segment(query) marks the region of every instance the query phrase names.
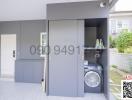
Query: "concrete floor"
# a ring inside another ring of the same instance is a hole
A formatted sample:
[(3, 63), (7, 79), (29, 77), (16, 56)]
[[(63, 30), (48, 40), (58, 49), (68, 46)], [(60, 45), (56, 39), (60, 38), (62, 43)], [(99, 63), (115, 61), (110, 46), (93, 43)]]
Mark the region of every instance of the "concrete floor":
[(106, 100), (103, 94), (85, 94), (85, 97), (62, 97), (50, 96), (46, 96), (43, 92), (40, 84), (23, 83), (16, 83), (10, 80), (11, 81), (7, 80), (9, 81), (2, 79), (0, 79), (0, 100)]

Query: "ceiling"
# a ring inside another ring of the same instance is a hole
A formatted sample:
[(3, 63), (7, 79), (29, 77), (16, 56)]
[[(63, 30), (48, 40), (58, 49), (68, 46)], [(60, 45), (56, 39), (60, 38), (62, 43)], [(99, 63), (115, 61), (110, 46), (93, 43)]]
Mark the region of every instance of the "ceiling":
[(77, 2), (90, 1), (102, 1), (100, 0), (45, 0), (47, 4), (48, 3), (60, 3), (73, 2)]
[(33, 20), (46, 19), (46, 4), (49, 3), (56, 3), (69, 2), (84, 1), (98, 1), (96, 0), (0, 0), (0, 21), (9, 21), (24, 20)]
[(0, 21), (8, 21), (23, 20), (30, 20), (45, 19), (46, 17), (46, 5), (44, 1), (45, 0), (0, 0)]

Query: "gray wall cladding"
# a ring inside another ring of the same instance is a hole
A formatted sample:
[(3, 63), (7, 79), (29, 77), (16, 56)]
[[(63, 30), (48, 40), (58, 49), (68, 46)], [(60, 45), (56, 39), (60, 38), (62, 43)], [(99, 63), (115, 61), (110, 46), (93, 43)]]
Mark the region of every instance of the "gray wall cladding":
[(55, 54), (54, 46), (55, 48), (57, 44), (60, 48), (64, 48), (64, 46), (68, 46), (67, 47), (71, 45), (75, 47), (75, 48), (78, 46), (82, 47), (84, 43), (83, 41), (84, 25), (84, 21), (82, 20), (63, 20), (59, 21), (49, 21), (49, 45), (51, 49), (52, 52), (49, 55), (49, 94), (47, 95), (62, 96), (83, 96), (84, 94), (84, 83), (83, 79), (84, 73), (82, 60), (81, 55), (82, 57), (83, 53), (82, 51), (79, 55), (77, 51), (76, 53), (77, 48), (73, 54), (68, 54), (68, 52), (65, 54), (61, 52), (57, 55), (58, 54)]
[[(15, 81), (18, 82), (25, 82), (40, 83), (43, 75), (44, 59), (40, 57), (41, 56), (37, 54), (37, 51), (33, 56), (30, 52), (30, 48), (32, 45), (36, 46), (36, 47), (40, 45), (40, 32), (45, 32), (46, 30), (46, 24), (44, 20), (37, 20), (33, 21), (18, 21), (4, 22), (0, 22), (0, 29), (1, 34), (16, 34), (17, 44), (16, 53), (15, 70)], [(35, 76), (32, 76), (33, 75)]]
[(39, 54), (38, 51), (33, 55), (30, 53), (30, 49), (32, 45), (36, 46), (36, 47), (40, 45), (40, 33), (45, 31), (46, 27), (46, 26), (43, 21), (24, 21), (26, 22), (21, 22), (21, 33), (23, 34), (20, 34), (20, 42), (21, 48), (19, 52), (20, 52), (19, 59), (41, 59)]
[(101, 8), (99, 4), (101, 3), (98, 1), (90, 2), (90, 1), (88, 2), (84, 2), (68, 3), (64, 3), (52, 4), (48, 4), (47, 7), (47, 19), (51, 20), (64, 19), (80, 19), (95, 18), (106, 18), (108, 15), (108, 10), (109, 12), (108, 6), (107, 6), (103, 8)]
[(21, 82), (36, 83), (40, 83), (43, 76), (43, 69), (44, 63), (43, 65), (44, 60), (16, 60), (15, 65), (16, 66), (15, 69), (15, 79), (17, 82)]
[[(1, 36), (0, 38), (0, 76), (1, 74)], [(2, 33), (1, 24), (0, 25), (0, 35)]]

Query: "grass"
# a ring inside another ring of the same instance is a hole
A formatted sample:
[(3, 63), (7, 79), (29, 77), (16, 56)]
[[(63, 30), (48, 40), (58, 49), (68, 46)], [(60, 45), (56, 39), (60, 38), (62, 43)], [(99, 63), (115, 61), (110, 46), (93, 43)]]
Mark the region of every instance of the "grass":
[(120, 85), (121, 83), (122, 78), (123, 80), (123, 75), (122, 75), (115, 70), (111, 70), (110, 72), (110, 76), (111, 80), (115, 83), (113, 84), (117, 84)]
[[(112, 81), (112, 84), (121, 85), (121, 81), (123, 78), (123, 76), (119, 74), (116, 70), (111, 70), (110, 73), (110, 77)], [(121, 87), (119, 86), (115, 86), (111, 85), (110, 88), (112, 93), (120, 93), (121, 89)]]
[[(123, 79), (123, 75), (121, 75), (117, 70), (119, 69), (111, 67), (110, 74), (110, 79), (112, 80), (112, 84), (119, 85), (121, 85), (121, 80)], [(121, 91), (121, 87), (119, 86), (110, 85), (110, 90), (111, 92), (114, 96), (116, 100), (121, 100), (115, 95), (113, 94), (115, 93), (119, 93), (119, 95)]]
[(132, 46), (130, 47), (125, 49), (124, 52), (125, 53), (132, 54)]

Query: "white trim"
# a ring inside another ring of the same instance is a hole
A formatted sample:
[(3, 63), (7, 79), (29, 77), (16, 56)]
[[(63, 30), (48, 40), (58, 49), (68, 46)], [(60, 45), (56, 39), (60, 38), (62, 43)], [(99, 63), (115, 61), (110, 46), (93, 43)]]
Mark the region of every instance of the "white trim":
[[(47, 46), (47, 40), (48, 36), (47, 38), (47, 32), (41, 32), (40, 35), (40, 46), (41, 50), (40, 53), (41, 51), (40, 57), (46, 57), (46, 54), (43, 54), (42, 51), (43, 49), (42, 48)], [(46, 37), (46, 40), (42, 40), (45, 39), (42, 37)], [(44, 42), (46, 43), (43, 43)]]

